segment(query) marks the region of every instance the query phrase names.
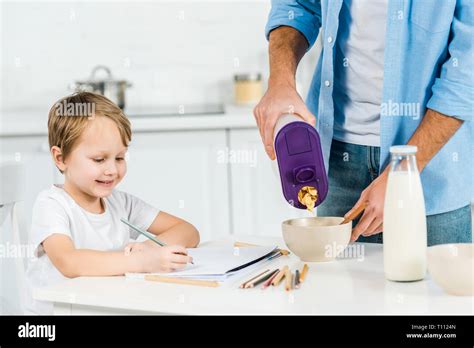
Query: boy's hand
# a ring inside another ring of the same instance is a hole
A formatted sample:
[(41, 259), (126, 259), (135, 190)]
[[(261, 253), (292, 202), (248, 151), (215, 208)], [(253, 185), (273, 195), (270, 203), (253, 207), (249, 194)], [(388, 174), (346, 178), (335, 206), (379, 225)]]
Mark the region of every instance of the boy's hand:
[(140, 243), (132, 243), (126, 246), (125, 251), (126, 255), (137, 257), (143, 272), (170, 272), (184, 268), (186, 264), (192, 262), (192, 257), (187, 255), (187, 251), (184, 247), (177, 245), (166, 246), (162, 247), (150, 241), (152, 243), (147, 243), (148, 241)]
[(153, 246), (157, 246), (156, 243), (150, 240), (147, 240), (143, 242), (133, 242), (126, 245), (124, 249), (125, 255), (129, 255), (130, 253), (145, 250), (143, 249), (147, 246), (145, 245)]

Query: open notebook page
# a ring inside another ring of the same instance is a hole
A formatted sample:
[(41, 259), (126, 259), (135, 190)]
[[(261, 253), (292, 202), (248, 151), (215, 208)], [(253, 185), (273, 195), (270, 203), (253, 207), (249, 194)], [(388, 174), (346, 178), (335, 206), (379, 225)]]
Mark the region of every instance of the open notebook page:
[[(187, 249), (190, 256), (192, 256), (194, 264), (189, 264), (182, 270), (165, 273), (149, 273), (153, 274), (174, 277), (201, 277), (205, 278), (210, 277), (223, 276), (228, 272), (234, 269), (259, 259), (269, 254), (277, 248), (276, 246), (254, 247), (247, 247), (237, 248), (229, 245), (227, 246), (214, 246), (194, 248)], [(130, 273), (126, 275), (132, 277), (135, 275)]]

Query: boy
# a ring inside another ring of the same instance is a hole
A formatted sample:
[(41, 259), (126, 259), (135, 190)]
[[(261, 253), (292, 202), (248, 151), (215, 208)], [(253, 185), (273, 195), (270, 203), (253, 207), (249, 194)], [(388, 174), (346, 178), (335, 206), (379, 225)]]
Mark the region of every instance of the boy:
[[(179, 218), (158, 210), (132, 195), (114, 189), (124, 177), (127, 169), (125, 157), (131, 137), (130, 122), (119, 108), (104, 96), (85, 92), (63, 98), (51, 108), (48, 121), (48, 132), (50, 149), (55, 164), (65, 178), (64, 185), (56, 185), (40, 193), (33, 208), (31, 242), (36, 246), (35, 257), (27, 269), (27, 312), (47, 314), (52, 312), (52, 304), (32, 300), (31, 288), (50, 285), (65, 279), (81, 276), (105, 276), (122, 275), (127, 272), (167, 272), (183, 268), (192, 258), (188, 256), (185, 247), (195, 247), (199, 242), (199, 234), (195, 227)], [(158, 236), (169, 246), (161, 247), (150, 241), (129, 244), (129, 238), (137, 239), (138, 234), (121, 222), (120, 217)]]

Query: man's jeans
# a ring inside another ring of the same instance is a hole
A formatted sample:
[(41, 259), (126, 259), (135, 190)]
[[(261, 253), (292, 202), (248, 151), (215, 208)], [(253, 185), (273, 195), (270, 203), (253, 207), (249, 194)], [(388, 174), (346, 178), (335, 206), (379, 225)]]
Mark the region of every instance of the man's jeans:
[[(318, 216), (342, 216), (350, 210), (359, 198), (361, 193), (378, 175), (380, 147), (376, 147), (350, 144), (332, 140), (329, 168), (329, 190), (327, 198), (322, 205), (317, 208)], [(471, 210), (469, 205), (452, 211), (439, 214), (427, 216), (427, 224), (428, 246), (446, 243), (468, 243), (472, 242)], [(369, 237), (360, 236), (357, 242), (383, 243), (383, 232)], [(359, 218), (353, 221), (353, 228), (357, 223)]]

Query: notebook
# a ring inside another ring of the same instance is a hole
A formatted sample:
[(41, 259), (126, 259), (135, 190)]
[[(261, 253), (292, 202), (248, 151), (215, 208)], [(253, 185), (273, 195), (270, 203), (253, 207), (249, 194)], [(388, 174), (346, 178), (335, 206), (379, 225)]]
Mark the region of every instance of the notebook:
[(127, 278), (144, 278), (145, 274), (149, 274), (172, 277), (180, 277), (188, 279), (201, 279), (222, 281), (228, 277), (253, 268), (252, 266), (265, 261), (279, 251), (276, 246), (248, 247), (241, 248), (237, 248), (232, 245), (226, 245), (224, 246), (207, 246), (187, 249), (189, 255), (193, 257), (194, 264), (189, 264), (183, 269), (178, 271), (165, 273), (126, 273)]

